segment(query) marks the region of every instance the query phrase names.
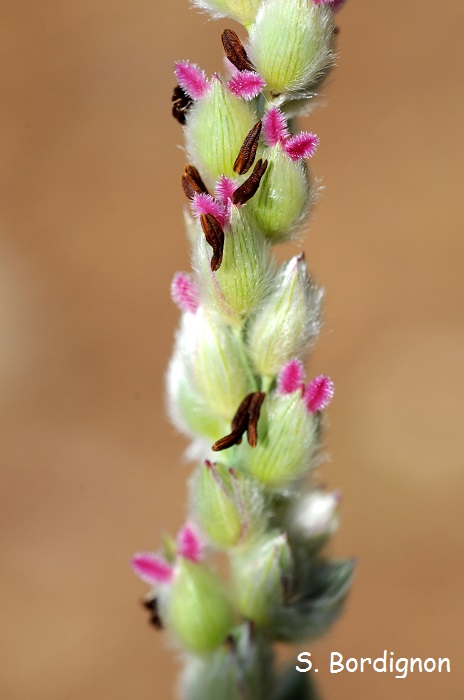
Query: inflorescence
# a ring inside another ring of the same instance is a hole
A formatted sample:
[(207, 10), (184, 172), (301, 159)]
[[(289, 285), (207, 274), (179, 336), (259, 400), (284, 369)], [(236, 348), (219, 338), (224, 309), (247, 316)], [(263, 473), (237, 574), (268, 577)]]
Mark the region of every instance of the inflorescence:
[[(315, 469), (320, 463), (324, 413), (333, 395), (333, 383), (325, 374), (306, 381), (304, 363), (320, 332), (322, 291), (311, 279), (303, 253), (278, 267), (271, 253), (274, 244), (292, 240), (311, 211), (316, 191), (305, 161), (315, 153), (320, 140), (311, 132), (294, 133), (294, 117), (307, 112), (334, 63), (335, 14), (343, 0), (193, 0), (197, 6), (217, 16), (228, 16), (242, 23), (249, 33), (246, 43), (230, 28), (221, 33), (228, 77), (208, 76), (196, 65), (185, 60), (176, 63), (172, 113), (184, 129), (188, 160), (180, 181), (188, 202), (185, 218), (194, 272), (175, 274), (170, 293), (183, 314), (167, 376), (168, 407), (173, 422), (192, 442), (187, 454), (198, 463), (189, 483), (189, 515), (176, 540), (166, 535), (161, 552), (134, 555), (132, 568), (151, 588), (145, 602), (155, 626), (166, 629), (186, 658), (180, 693), (185, 700), (285, 700), (288, 686), (273, 664), (273, 642), (297, 643), (323, 633), (339, 615), (353, 575), (354, 561), (328, 559), (321, 549), (337, 527), (340, 494), (327, 492), (317, 484)], [(214, 567), (214, 555), (224, 551), (230, 565), (226, 581)]]

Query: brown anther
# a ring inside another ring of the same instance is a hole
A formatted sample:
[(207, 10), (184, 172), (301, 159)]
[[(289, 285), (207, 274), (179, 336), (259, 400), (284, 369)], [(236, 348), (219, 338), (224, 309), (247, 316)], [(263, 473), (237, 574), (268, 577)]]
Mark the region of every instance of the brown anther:
[(201, 214), (200, 221), (207, 243), (213, 248), (213, 255), (211, 261), (211, 269), (214, 273), (219, 269), (222, 263), (224, 244), (224, 232), (218, 220), (211, 214)]
[(149, 623), (159, 630), (163, 629), (163, 624), (159, 616), (157, 598), (150, 597), (146, 598), (142, 601), (143, 606), (151, 613)]
[(173, 94), (171, 99), (174, 104), (172, 108), (172, 114), (177, 121), (181, 124), (184, 125), (186, 121), (186, 117), (185, 116), (188, 111), (193, 103), (193, 101), (185, 92), (180, 85), (176, 85), (174, 89)]
[(247, 429), (249, 408), (254, 395), (255, 394), (248, 394), (245, 398), (240, 405), (235, 414), (232, 420), (231, 426), (232, 432), (239, 431), (242, 435)]
[(245, 174), (250, 169), (254, 162), (259, 141), (262, 125), (261, 119), (250, 131), (246, 137), (241, 148), (233, 167), (234, 171), (239, 174)]
[(268, 166), (268, 161), (260, 159), (256, 163), (252, 174), (247, 179), (234, 193), (232, 199), (233, 204), (238, 205), (243, 205), (251, 199), (258, 190), (261, 180)]
[(187, 165), (181, 179), (182, 188), (187, 198), (191, 200), (197, 194), (208, 194), (208, 191), (197, 169), (192, 165)]
[(247, 436), (248, 442), (251, 447), (256, 447), (258, 441), (257, 424), (260, 416), (260, 412), (265, 396), (264, 392), (255, 392), (252, 396), (248, 411), (249, 419), (247, 429)]
[(225, 29), (222, 33), (221, 38), (226, 56), (231, 63), (240, 71), (245, 71), (247, 70), (254, 71), (254, 66), (250, 61), (243, 45), (239, 37), (233, 30)]
[(244, 398), (232, 420), (231, 429), (231, 433), (217, 441), (212, 447), (212, 451), (220, 451), (241, 443), (243, 433), (247, 432), (248, 441), (251, 447), (256, 447), (258, 439), (257, 426), (260, 414), (260, 410), (266, 394), (262, 392), (253, 392)]
[(233, 431), (228, 435), (216, 441), (212, 447), (212, 451), (221, 451), (230, 447), (234, 445), (239, 445), (242, 440), (242, 432), (238, 430), (237, 431)]

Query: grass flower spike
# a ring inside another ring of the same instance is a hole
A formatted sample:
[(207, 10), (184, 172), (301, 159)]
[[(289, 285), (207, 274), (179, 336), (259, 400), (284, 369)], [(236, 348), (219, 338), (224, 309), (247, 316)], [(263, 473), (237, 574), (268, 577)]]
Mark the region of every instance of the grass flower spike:
[[(182, 654), (184, 665), (180, 687), (181, 700), (287, 700), (312, 696), (311, 681), (292, 667), (284, 672), (274, 659), (275, 642), (295, 644), (324, 633), (339, 616), (352, 581), (354, 561), (329, 559), (322, 549), (339, 524), (340, 493), (324, 491), (314, 474), (320, 463), (325, 414), (335, 391), (332, 380), (324, 374), (308, 380), (304, 365), (321, 329), (322, 290), (313, 282), (303, 252), (278, 267), (273, 255), (273, 245), (293, 239), (310, 212), (315, 195), (307, 161), (315, 155), (320, 140), (312, 131), (295, 132), (294, 117), (303, 112), (334, 64), (335, 15), (344, 0), (194, 0), (192, 4), (216, 17), (229, 17), (245, 25), (244, 38), (226, 27), (220, 36), (230, 74), (208, 76), (200, 67), (184, 59), (176, 63), (172, 113), (183, 127), (188, 161), (180, 180), (187, 202), (185, 218), (192, 259), (192, 271), (175, 273), (170, 295), (182, 314), (167, 375), (167, 406), (174, 424), (191, 441), (187, 454), (195, 462), (189, 483), (187, 520), (176, 539), (166, 536), (160, 552), (140, 552), (131, 559), (134, 572), (150, 587), (146, 601), (153, 623), (164, 630)], [(216, 565), (219, 557), (229, 565), (220, 575)]]

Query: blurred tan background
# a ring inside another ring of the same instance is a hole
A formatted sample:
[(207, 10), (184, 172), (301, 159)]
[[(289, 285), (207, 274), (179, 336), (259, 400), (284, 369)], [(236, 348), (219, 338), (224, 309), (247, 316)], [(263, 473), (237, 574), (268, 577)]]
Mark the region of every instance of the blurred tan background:
[[(187, 0), (0, 0), (0, 198), (0, 424), (1, 496), (0, 697), (4, 700), (143, 700), (172, 698), (177, 664), (163, 637), (150, 628), (138, 602), (144, 590), (127, 565), (132, 551), (157, 548), (162, 528), (175, 532), (183, 519), (188, 467), (180, 460), (185, 445), (164, 416), (163, 377), (178, 316), (168, 297), (173, 272), (189, 266), (182, 225), (179, 177), (184, 161), (181, 128), (170, 116), (173, 60), (190, 57), (211, 71), (221, 66), (220, 30), (231, 22), (212, 23), (188, 8)], [(337, 382), (328, 435), (331, 459), (320, 474), (327, 483), (344, 491), (343, 522), (331, 550), (360, 559), (357, 578), (344, 619), (320, 643), (308, 645), (320, 669), (318, 677), (326, 699), (463, 698), (463, 455), (464, 377), (462, 164), (464, 153), (464, 116), (462, 39), (464, 8), (460, 1), (411, 3), (352, 0), (340, 14), (339, 65), (325, 91), (326, 105), (301, 126), (317, 131), (322, 144), (311, 165), (326, 187), (304, 243), (311, 269), (326, 288), (326, 325), (310, 370), (329, 373)], [(403, 680), (376, 673), (329, 675), (327, 657), (333, 649), (347, 656), (378, 656), (385, 648), (398, 656), (450, 657), (451, 675), (418, 673)]]

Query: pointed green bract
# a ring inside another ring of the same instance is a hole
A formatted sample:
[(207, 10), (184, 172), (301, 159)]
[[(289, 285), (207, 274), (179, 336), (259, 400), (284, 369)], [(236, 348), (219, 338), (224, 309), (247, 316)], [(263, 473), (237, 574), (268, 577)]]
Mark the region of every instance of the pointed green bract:
[(241, 347), (242, 341), (232, 329), (207, 316), (201, 307), (196, 314), (184, 314), (181, 326), (177, 335), (175, 351), (168, 377), (168, 394), (174, 402), (174, 414), (177, 409), (188, 423), (199, 420), (195, 415), (195, 402), (207, 409), (206, 421), (212, 426), (222, 424), (223, 420), (230, 422), (238, 406), (245, 395), (254, 390), (255, 386)]
[(271, 625), (280, 608), (285, 602), (285, 589), (289, 586), (292, 575), (292, 562), (291, 553), (285, 535), (272, 533), (247, 547), (243, 547), (235, 551), (231, 558), (232, 572), (235, 600), (238, 608), (244, 617), (252, 621), (257, 625), (265, 628)]
[(212, 544), (221, 547), (227, 548), (254, 537), (266, 526), (266, 517), (263, 512), (265, 503), (262, 492), (258, 484), (243, 474), (235, 473), (223, 464), (214, 464), (200, 467), (193, 475), (190, 492), (192, 509), (194, 510), (196, 522)]

